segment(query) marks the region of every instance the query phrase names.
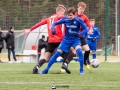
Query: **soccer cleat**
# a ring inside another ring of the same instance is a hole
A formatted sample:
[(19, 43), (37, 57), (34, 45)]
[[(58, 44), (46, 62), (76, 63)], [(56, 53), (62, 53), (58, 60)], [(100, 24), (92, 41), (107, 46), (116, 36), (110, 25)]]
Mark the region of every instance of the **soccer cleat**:
[(38, 68), (40, 67), (36, 66), (33, 68), (33, 74), (37, 74), (38, 72)]
[(90, 69), (90, 65), (86, 64), (88, 65), (85, 65), (85, 69), (86, 67), (89, 71)]
[(70, 70), (68, 68), (64, 63), (61, 68), (65, 70), (67, 72), (65, 73), (71, 74)]
[(44, 69), (43, 71), (39, 72), (39, 74), (47, 74), (48, 72), (48, 70)]
[(83, 75), (84, 75), (84, 70), (82, 69), (80, 69), (80, 74)]

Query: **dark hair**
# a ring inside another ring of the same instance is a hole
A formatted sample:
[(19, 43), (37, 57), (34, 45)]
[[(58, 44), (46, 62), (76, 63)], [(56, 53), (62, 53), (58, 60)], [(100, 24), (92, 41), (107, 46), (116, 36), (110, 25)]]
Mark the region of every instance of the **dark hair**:
[(9, 28), (9, 31), (12, 31), (10, 30), (14, 28), (12, 27), (11, 25)]
[(42, 35), (42, 38), (45, 38), (45, 35)]
[(68, 14), (73, 13), (75, 16), (76, 10), (74, 7), (69, 7), (66, 12)]

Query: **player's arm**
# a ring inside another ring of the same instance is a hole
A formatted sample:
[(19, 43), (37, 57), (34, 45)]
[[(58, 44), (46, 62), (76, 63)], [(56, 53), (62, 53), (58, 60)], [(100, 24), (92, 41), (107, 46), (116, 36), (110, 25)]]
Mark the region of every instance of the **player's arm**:
[(88, 29), (86, 25), (83, 20), (79, 18), (79, 21), (82, 28), (84, 30), (80, 32), (79, 31), (79, 35), (83, 35), (87, 33), (88, 31)]
[(29, 29), (23, 29), (24, 34), (25, 33), (29, 33), (35, 29), (42, 25), (47, 24), (47, 18), (42, 20), (40, 20), (42, 21), (38, 23), (33, 26)]
[(92, 30), (92, 26), (90, 25), (90, 21), (88, 17), (86, 15), (85, 20), (86, 21), (84, 21), (87, 26), (89, 30)]
[(42, 25), (47, 24), (47, 19), (43, 19), (42, 21), (36, 24), (30, 28), (30, 32), (31, 31), (37, 28)]

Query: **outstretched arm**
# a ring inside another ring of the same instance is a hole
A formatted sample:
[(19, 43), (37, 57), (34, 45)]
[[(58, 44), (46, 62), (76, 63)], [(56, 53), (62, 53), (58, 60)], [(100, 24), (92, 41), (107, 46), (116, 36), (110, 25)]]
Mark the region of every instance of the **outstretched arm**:
[(47, 24), (47, 19), (43, 19), (42, 21), (36, 24), (30, 28), (30, 32), (31, 31), (37, 28), (42, 25)]

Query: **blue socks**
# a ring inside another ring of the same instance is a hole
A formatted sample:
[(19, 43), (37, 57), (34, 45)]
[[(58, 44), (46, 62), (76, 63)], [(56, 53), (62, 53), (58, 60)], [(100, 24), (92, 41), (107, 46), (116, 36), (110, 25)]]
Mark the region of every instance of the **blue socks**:
[(47, 66), (46, 70), (48, 71), (53, 64), (56, 60), (61, 54), (59, 51), (56, 51), (55, 53), (50, 59)]
[(96, 54), (92, 54), (92, 58), (95, 59), (96, 59)]
[(77, 52), (79, 59), (80, 67), (80, 71), (83, 70), (84, 70), (84, 57), (81, 49), (80, 48), (75, 51)]

